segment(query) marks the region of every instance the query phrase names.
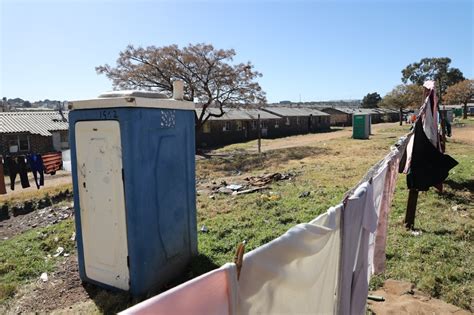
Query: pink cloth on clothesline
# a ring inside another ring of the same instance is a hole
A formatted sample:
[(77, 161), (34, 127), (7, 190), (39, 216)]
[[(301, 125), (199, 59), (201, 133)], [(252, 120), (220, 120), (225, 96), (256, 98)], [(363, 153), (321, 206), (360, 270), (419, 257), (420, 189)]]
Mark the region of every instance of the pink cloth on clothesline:
[(120, 314), (153, 315), (160, 315), (175, 314), (186, 315), (190, 314), (203, 315), (209, 315), (234, 314), (237, 288), (237, 277), (235, 264), (227, 264), (218, 269), (207, 273), (180, 285), (161, 294), (144, 301), (120, 313)]
[(382, 195), (379, 212), (377, 229), (375, 235), (375, 244), (373, 262), (373, 272), (376, 274), (383, 272), (385, 268), (386, 252), (385, 253), (386, 246), (388, 222), (388, 216), (393, 199), (398, 175), (398, 168), (402, 153), (398, 150), (391, 155), (387, 165), (387, 170), (385, 176), (385, 183)]

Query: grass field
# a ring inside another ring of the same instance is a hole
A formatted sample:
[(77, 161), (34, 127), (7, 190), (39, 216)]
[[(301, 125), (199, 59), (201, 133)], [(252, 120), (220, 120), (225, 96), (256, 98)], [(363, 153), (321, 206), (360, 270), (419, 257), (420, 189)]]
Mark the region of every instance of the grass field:
[[(269, 150), (260, 155), (254, 152), (254, 143), (229, 146), (216, 151), (214, 156), (197, 161), (197, 177), (201, 182), (225, 180), (229, 183), (244, 176), (257, 175), (266, 172), (291, 172), (296, 175), (292, 180), (275, 182), (267, 192), (279, 196), (274, 200), (269, 200), (258, 193), (236, 196), (216, 194), (213, 200), (206, 194), (199, 194), (197, 198), (198, 227), (206, 225), (208, 233), (198, 232), (199, 255), (193, 262), (185, 278), (191, 278), (232, 260), (237, 244), (246, 239), (248, 251), (274, 239), (296, 224), (308, 221), (340, 202), (344, 193), (358, 183), (370, 166), (387, 154), (391, 144), (408, 131), (408, 126), (392, 126), (380, 130), (368, 140), (353, 140), (346, 136), (325, 141), (310, 143), (297, 147)], [(474, 263), (473, 258), (474, 192), (474, 145), (454, 139), (447, 145), (447, 152), (460, 163), (452, 172), (445, 186), (445, 193), (439, 194), (433, 190), (420, 194), (415, 226), (422, 232), (417, 237), (405, 229), (402, 223), (406, 206), (407, 193), (404, 175), (399, 177), (390, 219), (386, 273), (373, 278), (371, 285), (373, 289), (389, 278), (411, 281), (424, 292), (466, 309), (472, 309)], [(19, 288), (32, 281), (36, 281), (42, 272), (56, 268), (52, 261), (45, 258), (56, 250), (56, 238), (63, 240), (69, 250), (73, 249), (74, 243), (68, 240), (74, 228), (71, 220), (60, 224), (39, 230), (35, 229), (0, 243), (0, 303), (10, 302), (15, 299), (15, 293)], [(472, 132), (474, 137), (474, 121), (461, 132)], [(300, 198), (300, 193), (310, 191), (309, 197)], [(454, 137), (459, 129), (453, 129)], [(56, 265), (62, 261), (58, 257)]]

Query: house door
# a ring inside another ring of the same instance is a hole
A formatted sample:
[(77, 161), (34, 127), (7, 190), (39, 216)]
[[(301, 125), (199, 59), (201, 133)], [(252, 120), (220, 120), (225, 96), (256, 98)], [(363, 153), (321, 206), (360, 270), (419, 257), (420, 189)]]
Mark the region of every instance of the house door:
[(124, 188), (122, 173), (122, 153), (119, 122), (115, 121), (87, 121), (75, 123), (76, 140), (76, 148), (80, 211), (80, 216), (84, 256), (85, 272), (88, 278), (125, 290), (129, 289), (129, 273), (127, 261), (128, 249), (127, 242)]
[(52, 132), (52, 135), (53, 147), (55, 151), (61, 151), (61, 141), (60, 132)]

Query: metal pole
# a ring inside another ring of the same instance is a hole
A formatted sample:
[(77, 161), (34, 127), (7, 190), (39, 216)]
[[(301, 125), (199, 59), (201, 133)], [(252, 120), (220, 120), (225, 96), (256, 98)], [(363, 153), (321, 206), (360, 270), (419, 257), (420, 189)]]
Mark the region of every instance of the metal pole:
[(260, 114), (258, 114), (258, 121), (257, 119), (258, 125), (258, 152), (260, 155), (261, 151), (261, 131), (260, 118)]

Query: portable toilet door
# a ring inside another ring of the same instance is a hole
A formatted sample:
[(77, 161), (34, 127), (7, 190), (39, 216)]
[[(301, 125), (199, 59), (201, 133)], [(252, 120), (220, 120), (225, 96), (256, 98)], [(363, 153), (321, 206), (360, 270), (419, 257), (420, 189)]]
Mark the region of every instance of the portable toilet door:
[(129, 290), (129, 270), (127, 264), (128, 255), (125, 211), (124, 184), (122, 180), (122, 151), (119, 122), (112, 120), (105, 120), (101, 121), (78, 121), (75, 126), (76, 142), (76, 155), (78, 171), (79, 197), (81, 209), (81, 224), (85, 271), (87, 277), (104, 284), (125, 290)]
[(356, 114), (354, 113), (352, 117), (353, 117), (353, 138), (356, 139), (367, 139), (369, 138), (370, 128), (370, 115), (364, 114)]

